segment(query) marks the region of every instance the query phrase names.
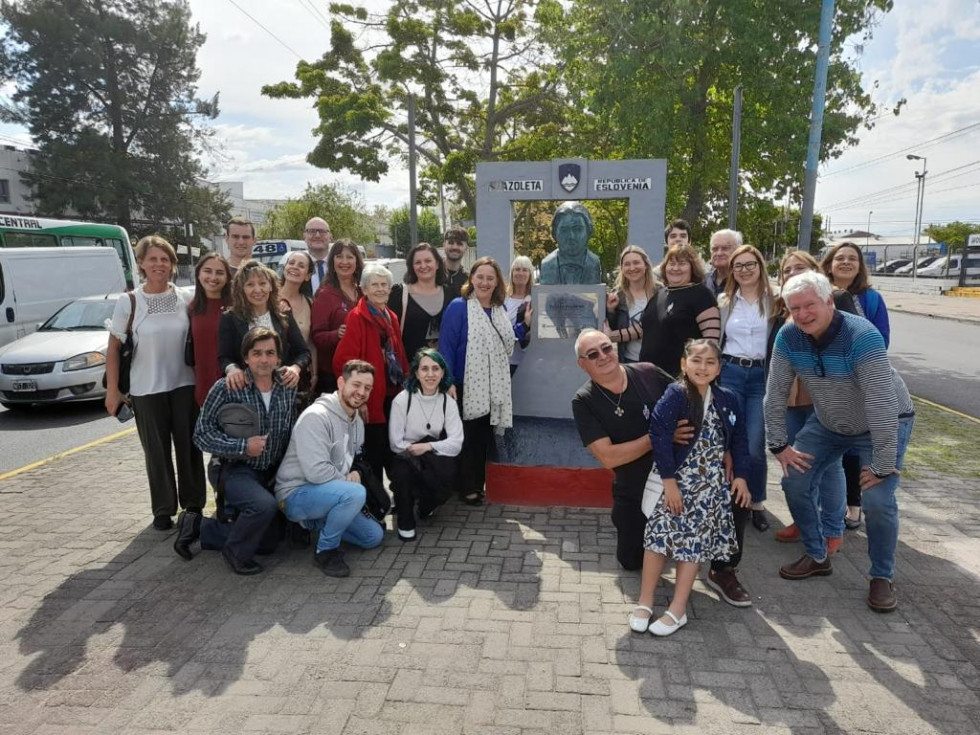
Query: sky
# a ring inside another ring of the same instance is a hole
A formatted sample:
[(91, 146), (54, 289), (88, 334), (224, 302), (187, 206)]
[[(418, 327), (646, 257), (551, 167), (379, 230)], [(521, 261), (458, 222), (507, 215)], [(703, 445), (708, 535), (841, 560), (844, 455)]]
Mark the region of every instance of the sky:
[[(840, 158), (823, 164), (817, 188), (816, 210), (829, 218), (831, 231), (868, 229), (879, 235), (898, 236), (913, 232), (916, 200), (916, 171), (922, 171), (922, 162), (906, 160), (908, 152), (928, 158), (923, 221), (941, 223), (955, 219), (980, 221), (980, 53), (980, 0), (895, 0), (895, 9), (883, 18), (855, 62), (882, 113), (873, 130), (860, 133), (860, 142)], [(327, 2), (315, 0), (190, 0), (194, 20), (208, 37), (197, 58), (201, 72), (199, 96), (206, 98), (219, 91), (221, 113), (215, 124), (221, 154), (207, 162), (213, 181), (244, 181), (247, 198), (285, 198), (300, 194), (308, 183), (338, 183), (360, 194), (368, 205), (400, 206), (408, 201), (408, 174), (397, 161), (379, 183), (366, 182), (351, 174), (330, 172), (309, 166), (304, 157), (312, 149), (317, 118), (310, 100), (273, 100), (260, 95), (261, 85), (293, 80), (298, 59), (316, 60), (329, 47)], [(30, 142), (25, 130), (0, 124), (2, 142)], [(897, 118), (887, 112), (902, 98), (908, 100)], [(385, 0), (368, 0), (368, 7), (385, 7)]]

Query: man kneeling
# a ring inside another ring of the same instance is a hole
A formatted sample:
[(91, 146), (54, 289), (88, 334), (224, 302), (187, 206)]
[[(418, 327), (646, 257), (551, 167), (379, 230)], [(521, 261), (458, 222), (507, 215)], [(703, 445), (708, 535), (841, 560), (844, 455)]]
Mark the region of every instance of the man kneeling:
[(287, 451), (276, 476), (276, 497), (287, 518), (319, 533), (313, 562), (328, 576), (345, 577), (351, 574), (340, 548), (341, 540), (366, 549), (381, 544), (384, 530), (378, 521), (362, 512), (367, 494), (359, 473), (351, 468), (364, 442), (364, 423), (358, 411), (367, 401), (374, 383), (374, 366), (358, 359), (344, 364), (336, 392), (321, 396), (301, 414), (294, 427)]

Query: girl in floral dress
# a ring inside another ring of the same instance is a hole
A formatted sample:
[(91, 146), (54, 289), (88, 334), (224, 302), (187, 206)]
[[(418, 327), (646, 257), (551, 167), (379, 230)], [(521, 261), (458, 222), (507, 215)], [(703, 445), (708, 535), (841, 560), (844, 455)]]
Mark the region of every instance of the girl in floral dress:
[[(662, 492), (653, 506), (645, 534), (645, 549), (638, 605), (629, 617), (630, 628), (637, 632), (649, 632), (658, 636), (669, 636), (687, 623), (686, 608), (690, 593), (702, 562), (728, 558), (737, 551), (737, 546), (724, 459), (726, 451), (731, 453), (735, 477), (730, 489), (735, 501), (744, 506), (751, 502), (746, 481), (750, 466), (745, 428), (735, 395), (715, 383), (721, 372), (721, 352), (714, 340), (698, 339), (687, 341), (681, 363), (681, 378), (669, 387), (653, 410), (650, 433), (655, 463), (644, 494), (656, 494), (662, 480)], [(678, 562), (674, 597), (662, 616), (653, 620), (654, 589), (669, 557)], [(686, 446), (673, 445), (673, 433), (678, 420), (683, 418), (691, 422), (697, 430), (694, 439)]]

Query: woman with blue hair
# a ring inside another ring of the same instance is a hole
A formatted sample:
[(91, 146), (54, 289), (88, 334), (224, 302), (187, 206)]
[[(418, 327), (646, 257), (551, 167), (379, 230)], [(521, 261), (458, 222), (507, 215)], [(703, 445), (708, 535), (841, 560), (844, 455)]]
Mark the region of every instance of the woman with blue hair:
[(457, 458), (463, 445), (463, 427), (456, 401), (447, 395), (453, 382), (442, 355), (433, 348), (422, 348), (414, 356), (405, 389), (393, 399), (389, 421), (389, 437), (392, 456), (390, 477), (396, 508), (396, 522), (399, 539), (406, 542), (416, 538), (416, 503), (419, 518), (428, 518), (449, 496), (458, 471)]

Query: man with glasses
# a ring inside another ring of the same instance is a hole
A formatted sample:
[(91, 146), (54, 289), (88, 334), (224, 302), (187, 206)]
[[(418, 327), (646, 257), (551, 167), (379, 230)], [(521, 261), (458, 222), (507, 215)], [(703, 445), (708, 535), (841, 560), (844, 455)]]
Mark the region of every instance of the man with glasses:
[(710, 266), (706, 269), (704, 285), (708, 287), (717, 298), (724, 291), (726, 282), (729, 276), (729, 262), (732, 252), (743, 245), (743, 238), (740, 232), (729, 229), (724, 229), (714, 232), (710, 239)]
[[(903, 460), (914, 422), (914, 409), (904, 382), (889, 362), (884, 341), (876, 327), (864, 318), (835, 310), (832, 285), (823, 274), (809, 271), (791, 278), (781, 290), (794, 323), (783, 327), (775, 339), (764, 404), (767, 444), (783, 467), (783, 490), (806, 552), (801, 558), (780, 568), (780, 577), (793, 580), (832, 574), (822, 526), (821, 506), (843, 519), (846, 500), (842, 485), (834, 499), (820, 492), (820, 478), (827, 469), (839, 464), (845, 451), (856, 448), (861, 460), (862, 505), (865, 511), (871, 581), (867, 603), (875, 612), (889, 612), (898, 607), (892, 584), (899, 523), (896, 495)], [(812, 399), (814, 410), (791, 446), (786, 439), (786, 406), (794, 378), (798, 378)]]
[[(591, 379), (578, 390), (572, 402), (573, 414), (582, 442), (603, 466), (614, 471), (612, 521), (617, 530), (617, 560), (625, 570), (642, 569), (644, 532), (647, 519), (641, 508), (644, 487), (653, 464), (649, 430), (649, 419), (655, 405), (673, 378), (652, 363), (619, 364), (617, 349), (603, 332), (587, 328), (581, 332), (575, 342), (575, 352), (578, 364)], [(693, 437), (693, 429), (683, 420), (675, 433), (674, 442), (685, 444)]]
[(331, 229), (325, 220), (319, 217), (313, 217), (305, 224), (304, 237), (308, 250), (314, 261), (314, 270), (311, 283), (313, 293), (316, 293), (327, 272), (327, 257), (331, 242)]

